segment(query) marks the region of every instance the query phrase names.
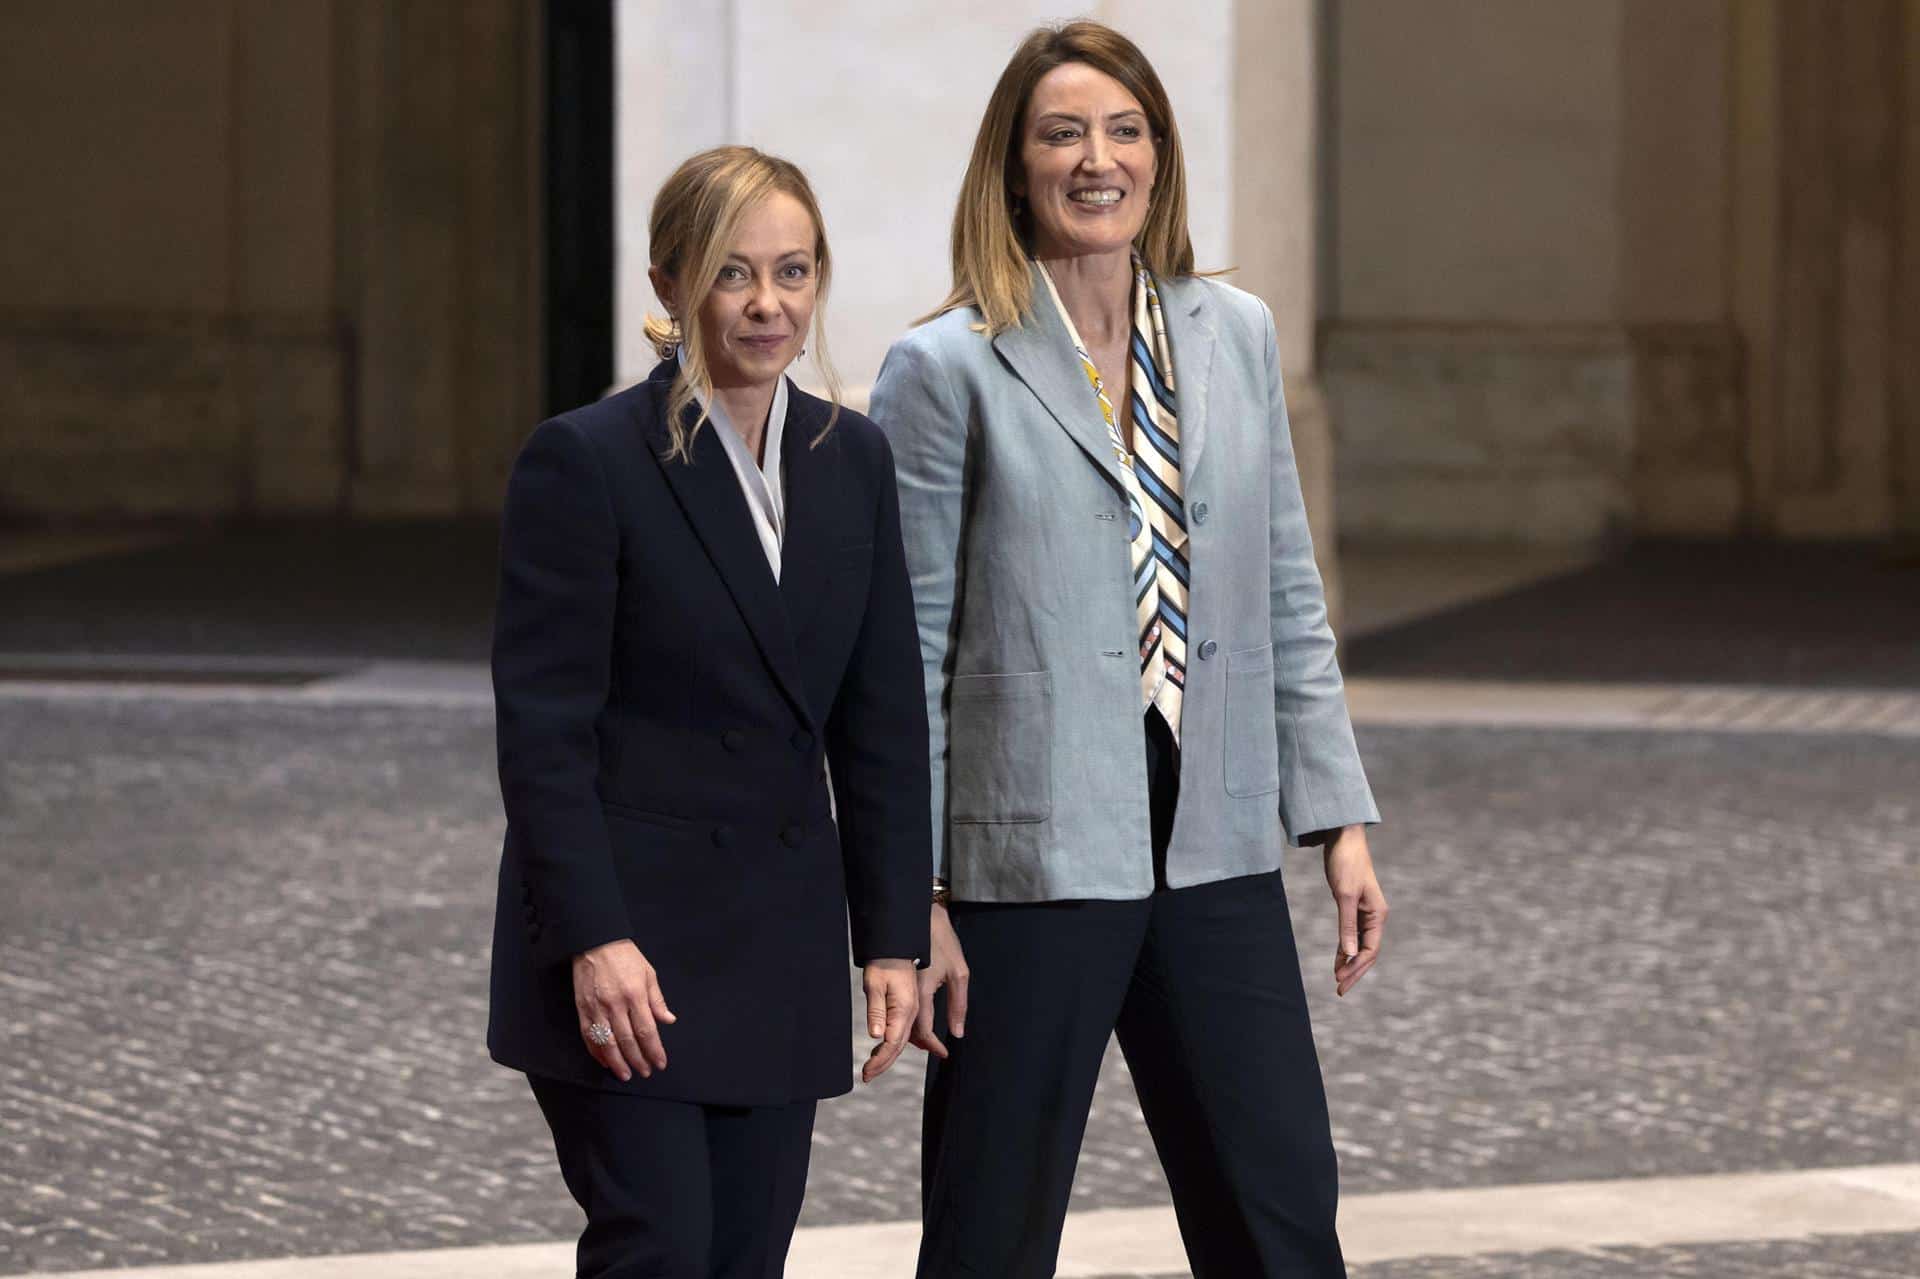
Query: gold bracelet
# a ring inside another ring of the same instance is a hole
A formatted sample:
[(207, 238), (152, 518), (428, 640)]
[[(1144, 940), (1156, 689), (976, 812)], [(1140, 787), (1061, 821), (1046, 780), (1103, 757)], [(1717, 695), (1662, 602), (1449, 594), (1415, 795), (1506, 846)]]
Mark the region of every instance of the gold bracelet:
[(935, 877), (932, 882), (932, 903), (945, 908), (950, 904), (951, 898), (950, 890), (947, 882), (943, 879)]

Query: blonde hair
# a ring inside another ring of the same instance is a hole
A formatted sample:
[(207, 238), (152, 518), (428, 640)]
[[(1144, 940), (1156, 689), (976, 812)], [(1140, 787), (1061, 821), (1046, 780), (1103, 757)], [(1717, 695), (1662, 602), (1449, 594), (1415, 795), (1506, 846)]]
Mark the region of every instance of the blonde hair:
[(1032, 215), (1017, 207), (1013, 183), (1023, 176), (1020, 141), (1028, 104), (1040, 79), (1059, 65), (1081, 62), (1112, 77), (1143, 105), (1155, 145), (1156, 175), (1147, 217), (1133, 244), (1150, 271), (1160, 279), (1194, 273), (1194, 257), (1189, 234), (1184, 154), (1168, 96), (1151, 64), (1133, 41), (1102, 23), (1084, 20), (1033, 30), (1018, 47), (995, 86), (977, 134), (954, 215), (951, 246), (953, 286), (945, 301), (922, 321), (965, 306), (979, 309), (989, 335), (1017, 326), (1032, 307)]
[[(832, 409), (826, 425), (812, 443), (816, 445), (832, 430), (841, 408), (841, 384), (827, 354), (824, 321), (825, 302), (831, 276), (830, 255), (819, 205), (803, 172), (791, 162), (745, 146), (720, 146), (689, 157), (665, 182), (653, 202), (649, 227), (650, 264), (676, 282), (680, 315), (696, 318), (719, 274), (745, 213), (773, 194), (783, 193), (797, 199), (811, 217), (815, 230), (816, 295), (810, 344), (814, 361), (825, 381)], [(704, 406), (691, 428), (683, 424), (684, 411), (700, 397), (711, 403), (714, 389), (697, 320), (691, 323), (650, 313), (645, 320), (645, 334), (663, 360), (681, 350), (681, 367), (676, 371), (666, 410), (671, 442), (668, 460), (691, 461), (691, 443), (709, 416)]]

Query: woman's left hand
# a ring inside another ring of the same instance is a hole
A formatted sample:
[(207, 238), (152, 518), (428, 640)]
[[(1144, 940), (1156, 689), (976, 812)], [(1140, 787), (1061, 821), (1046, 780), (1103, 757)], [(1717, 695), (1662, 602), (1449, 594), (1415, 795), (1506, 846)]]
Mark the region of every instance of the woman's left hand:
[(1337, 995), (1344, 996), (1376, 962), (1381, 948), (1388, 905), (1373, 868), (1364, 826), (1355, 825), (1342, 828), (1327, 844), (1324, 851), (1325, 873), (1339, 913), (1339, 939), (1334, 966)]
[(908, 959), (873, 959), (863, 969), (863, 983), (867, 1002), (869, 1035), (882, 1042), (875, 1045), (862, 1069), (862, 1082), (869, 1083), (890, 1068), (904, 1048), (918, 1012), (918, 985), (915, 961)]

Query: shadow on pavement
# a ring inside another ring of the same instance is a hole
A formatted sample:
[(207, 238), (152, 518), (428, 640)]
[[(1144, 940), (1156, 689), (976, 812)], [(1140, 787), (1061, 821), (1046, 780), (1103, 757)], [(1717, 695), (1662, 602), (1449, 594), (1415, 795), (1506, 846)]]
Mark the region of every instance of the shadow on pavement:
[(1633, 547), (1606, 563), (1354, 639), (1343, 661), (1349, 674), (1366, 676), (1541, 681), (1694, 683), (1883, 688), (1920, 686), (1920, 558), (1900, 558), (1883, 547), (1652, 543)]
[(197, 539), (0, 576), (0, 652), (221, 656), (351, 660), (382, 658), (447, 661), (486, 661), (496, 580), (498, 527), (493, 521), (372, 524), (319, 523), (277, 524), (222, 531)]

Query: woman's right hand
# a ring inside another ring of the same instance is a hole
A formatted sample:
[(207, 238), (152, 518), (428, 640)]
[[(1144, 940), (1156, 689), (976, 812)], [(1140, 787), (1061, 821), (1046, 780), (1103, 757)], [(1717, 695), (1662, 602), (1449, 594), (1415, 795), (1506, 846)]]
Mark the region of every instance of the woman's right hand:
[(930, 933), (930, 963), (919, 974), (919, 1009), (910, 1042), (937, 1057), (946, 1058), (949, 1051), (933, 1029), (934, 995), (943, 985), (948, 991), (947, 1017), (948, 1029), (955, 1038), (963, 1038), (967, 1007), (969, 973), (962, 948), (944, 905), (936, 903), (931, 908)]
[[(573, 957), (572, 974), (580, 1034), (590, 1056), (624, 1083), (637, 1071), (643, 1079), (668, 1066), (658, 1024), (672, 1024), (677, 1020), (666, 1004), (655, 970), (631, 940), (621, 939), (591, 949)], [(592, 1028), (597, 1025), (611, 1028), (611, 1040), (596, 1044)]]

